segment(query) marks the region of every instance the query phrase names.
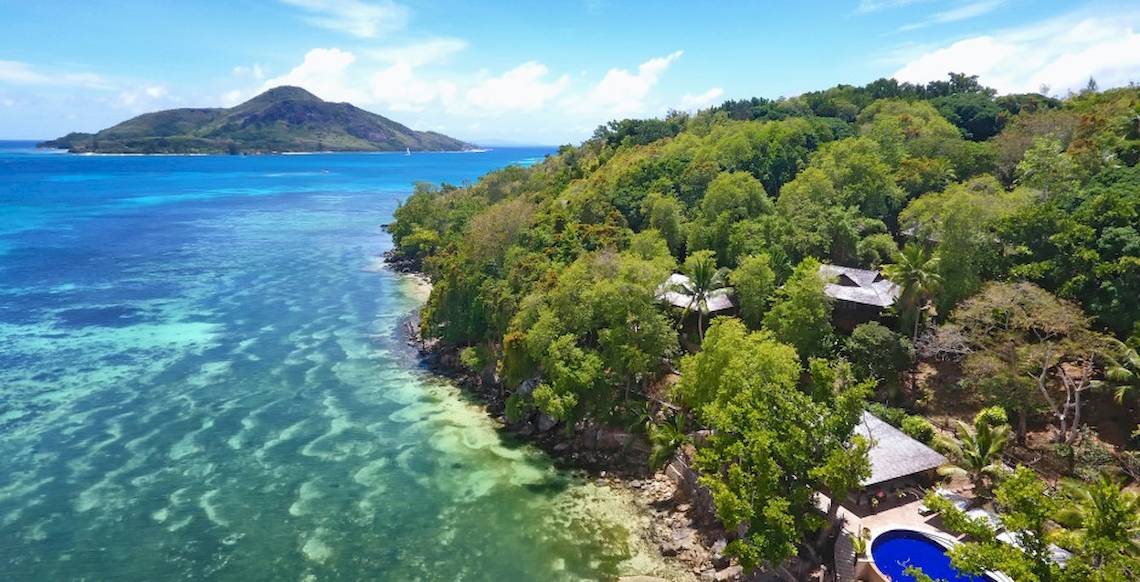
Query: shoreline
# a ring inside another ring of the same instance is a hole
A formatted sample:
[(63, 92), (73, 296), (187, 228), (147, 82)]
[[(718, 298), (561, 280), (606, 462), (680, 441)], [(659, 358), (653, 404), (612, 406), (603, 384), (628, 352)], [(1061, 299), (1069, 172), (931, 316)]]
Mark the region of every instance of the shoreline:
[[(649, 447), (643, 436), (596, 425), (568, 436), (561, 426), (544, 420), (540, 414), (512, 424), (505, 418), (505, 403), (495, 382), (489, 383), (460, 365), (458, 350), (446, 348), (438, 342), (423, 339), (420, 333), (420, 311), (417, 307), (398, 327), (399, 339), (416, 350), (419, 364), (426, 371), (452, 382), (462, 394), (471, 398), (497, 426), (500, 432), (534, 445), (548, 455), (559, 470), (583, 473), (595, 485), (611, 488), (629, 499), (646, 521), (632, 536), (656, 553), (663, 563), (684, 574), (680, 579), (725, 581), (745, 579), (739, 564), (722, 554), (728, 535), (710, 512), (698, 510), (692, 496), (665, 467), (652, 472), (646, 463)], [(384, 258), (387, 269), (399, 276), (404, 285), (411, 286), (410, 293), (422, 302), (431, 291), (431, 281), (414, 266), (394, 260), (389, 253)], [(618, 578), (632, 582), (653, 582), (667, 579), (643, 575), (629, 575)]]

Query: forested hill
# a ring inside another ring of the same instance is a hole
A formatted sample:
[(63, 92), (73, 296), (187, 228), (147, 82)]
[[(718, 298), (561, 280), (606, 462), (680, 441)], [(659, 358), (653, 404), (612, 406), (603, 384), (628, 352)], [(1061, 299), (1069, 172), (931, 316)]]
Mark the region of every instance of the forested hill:
[(298, 87), (281, 86), (267, 91), (233, 108), (176, 109), (144, 114), (93, 134), (73, 133), (39, 146), (66, 149), (75, 153), (247, 153), (338, 151), (454, 151), (472, 149), (471, 145), (438, 133), (416, 131), (382, 116), (365, 111), (347, 103), (326, 102)]
[[(712, 430), (693, 458), (729, 532), (745, 524), (749, 533), (727, 549), (747, 567), (779, 563), (790, 555), (827, 555), (812, 494), (824, 489), (840, 500), (869, 473), (865, 443), (851, 436), (866, 398), (908, 409), (882, 416), (922, 441), (935, 445), (936, 427), (919, 415), (951, 414), (966, 420), (983, 407), (975, 427), (938, 435), (946, 456), (974, 480), (979, 496), (991, 482), (991, 462), (1006, 440), (972, 457), (962, 452), (984, 431), (1008, 430), (1022, 457), (1087, 480), (1114, 462), (1140, 479), (1139, 433), (1114, 439), (1118, 453), (1089, 453), (1104, 447), (1094, 434), (1129, 435), (1136, 423), (1140, 372), (1140, 88), (1089, 89), (1060, 99), (1034, 94), (998, 96), (971, 77), (953, 74), (948, 81), (913, 86), (886, 79), (862, 87), (842, 86), (789, 98), (734, 101), (697, 113), (608, 123), (580, 146), (566, 146), (535, 167), (506, 167), (465, 188), (422, 185), (401, 205), (390, 228), (398, 259), (420, 267), (435, 283), (421, 317), (424, 335), (460, 350), (460, 361), (483, 378), (499, 380), (511, 421), (546, 415), (570, 430), (595, 423), (646, 428), (650, 440), (666, 459), (692, 429)], [(848, 330), (834, 325), (834, 301), (826, 290), (820, 263), (879, 270), (900, 287), (899, 299), (880, 319)], [(1050, 570), (1040, 556), (979, 546), (978, 570)], [(673, 310), (657, 301), (658, 290), (674, 270), (688, 275), (689, 310)], [(726, 285), (733, 286), (739, 312), (709, 319), (702, 300)], [(1069, 564), (1112, 564), (1113, 572), (1140, 572), (1132, 558), (1088, 554), (1088, 546), (1066, 545), (1081, 557)], [(1008, 486), (1040, 485), (1027, 468)]]

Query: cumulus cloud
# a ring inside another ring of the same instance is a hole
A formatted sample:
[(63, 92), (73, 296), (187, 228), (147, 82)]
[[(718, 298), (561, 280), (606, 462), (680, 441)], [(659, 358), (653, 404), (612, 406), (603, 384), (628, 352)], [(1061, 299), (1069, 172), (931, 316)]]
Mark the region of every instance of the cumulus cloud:
[(683, 51), (676, 51), (668, 55), (651, 59), (639, 65), (636, 74), (624, 69), (610, 69), (600, 82), (590, 91), (585, 100), (580, 103), (580, 108), (587, 110), (595, 110), (606, 114), (618, 116), (642, 113), (646, 107), (646, 99), (652, 89), (672, 63), (682, 56)]
[[(413, 127), (464, 127), (473, 132), (481, 120), (495, 120), (495, 127), (522, 127), (531, 139), (560, 141), (568, 135), (585, 134), (598, 124), (617, 117), (664, 113), (665, 105), (676, 104), (676, 96), (669, 102), (655, 98), (653, 90), (671, 65), (682, 55), (680, 51), (645, 61), (634, 70), (615, 68), (592, 80), (584, 71), (580, 76), (552, 70), (545, 64), (533, 59), (504, 70), (463, 73), (437, 66), (468, 47), (465, 41), (449, 38), (435, 38), (403, 45), (350, 51), (333, 47), (310, 49), (297, 66), (281, 75), (220, 94), (217, 98), (226, 106), (235, 105), (275, 86), (298, 85), (327, 100), (344, 101), (379, 112), (401, 113), (397, 118)], [(686, 107), (698, 107), (720, 98), (724, 92), (716, 86), (703, 93), (688, 95), (680, 99)], [(250, 80), (251, 70), (235, 68), (235, 77)]]
[(530, 111), (537, 110), (566, 89), (570, 82), (569, 76), (565, 74), (553, 80), (546, 79), (549, 71), (545, 65), (534, 61), (529, 61), (507, 71), (501, 75), (484, 79), (466, 91), (466, 103), (475, 108), (487, 111)]
[(1123, 14), (1113, 18), (1095, 16), (1082, 18), (1069, 15), (1025, 27), (961, 39), (947, 46), (928, 50), (910, 60), (892, 75), (898, 80), (918, 83), (943, 78), (951, 71), (978, 75), (981, 82), (1003, 93), (1036, 91), (1045, 84), (1055, 91), (1074, 90), (1084, 86), (1091, 75), (1104, 87), (1123, 85), (1140, 79), (1140, 36), (1134, 28), (1140, 17), (1136, 14)]
[(283, 85), (301, 86), (325, 100), (334, 101), (362, 102), (366, 100), (367, 94), (358, 87), (353, 78), (348, 75), (348, 68), (357, 60), (353, 53), (336, 48), (315, 48), (306, 53), (302, 63), (283, 75), (264, 81), (261, 91)]
[(693, 110), (703, 108), (709, 106), (722, 97), (724, 92), (722, 88), (718, 87), (714, 87), (702, 93), (698, 94), (686, 94), (682, 96), (680, 104), (681, 109), (686, 110)]
[(311, 14), (306, 20), (317, 26), (346, 33), (360, 38), (373, 38), (383, 33), (401, 29), (406, 25), (410, 13), (405, 7), (388, 0), (373, 2), (361, 0), (281, 0), (287, 4), (300, 8)]
[(1006, 0), (981, 0), (952, 8), (948, 10), (937, 12), (920, 21), (899, 27), (899, 31), (910, 31), (940, 24), (946, 24), (970, 19), (987, 14), (1004, 4)]
[(410, 63), (399, 62), (372, 75), (369, 86), (371, 99), (394, 111), (422, 111), (431, 103), (438, 102), (447, 108), (455, 102), (457, 87), (455, 83), (445, 80), (425, 80), (416, 77), (414, 68)]

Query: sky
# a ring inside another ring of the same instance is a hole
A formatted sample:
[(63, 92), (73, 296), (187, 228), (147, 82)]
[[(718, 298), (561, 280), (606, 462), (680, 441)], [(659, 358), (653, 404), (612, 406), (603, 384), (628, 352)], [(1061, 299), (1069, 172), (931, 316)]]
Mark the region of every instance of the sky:
[(1001, 93), (1039, 91), (1061, 96), (1095, 78), (1102, 89), (1140, 81), (1140, 4), (1120, 1), (982, 0), (848, 0), (780, 2), (698, 2), (589, 0), (554, 2), (427, 0), (84, 0), (0, 0), (0, 139), (48, 139), (74, 131), (96, 131), (141, 113), (169, 108), (232, 106), (278, 84), (300, 85), (326, 100), (347, 101), (420, 130), (435, 130), (469, 141), (549, 145), (580, 142), (609, 119), (658, 116), (670, 110), (696, 110), (733, 98), (792, 96), (842, 83), (862, 84), (884, 76), (917, 83), (943, 78), (951, 71), (972, 74)]

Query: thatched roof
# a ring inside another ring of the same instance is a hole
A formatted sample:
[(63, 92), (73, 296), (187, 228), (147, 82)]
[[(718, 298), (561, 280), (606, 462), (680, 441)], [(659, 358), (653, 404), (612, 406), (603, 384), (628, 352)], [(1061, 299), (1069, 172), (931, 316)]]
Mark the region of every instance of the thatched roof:
[[(674, 273), (657, 290), (657, 299), (682, 309), (691, 307), (696, 310), (696, 305), (692, 305), (692, 296), (680, 291), (681, 287), (690, 283), (690, 279), (685, 275), (678, 273)], [(707, 298), (707, 305), (710, 313), (715, 313), (733, 308), (732, 293), (731, 288), (723, 288), (710, 292)]]
[(900, 288), (877, 271), (836, 265), (822, 264), (819, 270), (820, 274), (834, 281), (828, 283), (825, 289), (827, 295), (837, 300), (883, 308), (889, 307), (894, 304), (900, 293)]
[(860, 423), (854, 432), (871, 440), (870, 461), (872, 474), (860, 484), (865, 487), (899, 478), (924, 472), (943, 465), (948, 461), (944, 456), (868, 412), (864, 412)]

